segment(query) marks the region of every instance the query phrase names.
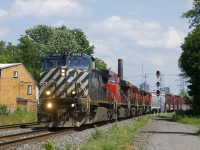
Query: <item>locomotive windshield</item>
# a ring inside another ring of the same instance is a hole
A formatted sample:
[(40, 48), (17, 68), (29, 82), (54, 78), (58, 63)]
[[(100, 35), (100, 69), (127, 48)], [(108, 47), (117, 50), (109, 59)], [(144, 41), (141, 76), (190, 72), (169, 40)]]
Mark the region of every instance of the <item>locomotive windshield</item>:
[(59, 66), (64, 66), (66, 61), (64, 60), (54, 60), (50, 59), (52, 60), (46, 60), (46, 68), (47, 70), (53, 68), (55, 68)]
[(83, 53), (71, 53), (68, 58), (67, 62), (67, 66), (74, 67), (83, 68), (88, 70), (90, 67), (91, 57)]
[(72, 67), (80, 67), (87, 68), (88, 70), (89, 66), (89, 62), (87, 60), (81, 59), (71, 59), (68, 61), (68, 65)]
[(61, 66), (78, 67), (76, 68), (90, 69), (91, 57), (83, 53), (50, 53), (46, 55), (43, 58), (42, 71), (46, 71), (51, 69), (54, 68)]
[(114, 76), (110, 77), (109, 76), (108, 82), (115, 83), (116, 83), (116, 77)]
[(52, 54), (48, 54), (47, 56), (44, 56), (43, 61), (43, 65), (42, 70), (45, 71), (49, 70), (53, 68), (55, 68), (59, 66), (65, 66), (66, 64), (66, 59), (64, 55), (60, 53), (50, 53)]

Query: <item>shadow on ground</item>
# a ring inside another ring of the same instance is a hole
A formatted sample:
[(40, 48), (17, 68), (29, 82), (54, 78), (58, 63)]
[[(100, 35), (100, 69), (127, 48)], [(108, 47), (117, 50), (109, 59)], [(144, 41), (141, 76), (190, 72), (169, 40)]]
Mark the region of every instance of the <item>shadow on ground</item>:
[(162, 131), (142, 131), (142, 133), (147, 133), (160, 134), (177, 134), (190, 135), (197, 136), (197, 133), (183, 132), (176, 132)]

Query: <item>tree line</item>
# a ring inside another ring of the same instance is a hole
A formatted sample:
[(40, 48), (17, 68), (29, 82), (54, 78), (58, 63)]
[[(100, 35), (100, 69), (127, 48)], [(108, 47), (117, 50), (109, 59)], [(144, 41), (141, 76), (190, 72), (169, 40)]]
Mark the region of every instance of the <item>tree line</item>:
[[(36, 81), (38, 81), (41, 70), (42, 57), (47, 53), (52, 52), (63, 52), (67, 51), (74, 52), (82, 52), (87, 54), (91, 56), (92, 55), (94, 54), (94, 45), (90, 45), (89, 41), (84, 33), (81, 29), (70, 29), (65, 26), (57, 27), (52, 27), (45, 25), (37, 25), (32, 28), (28, 29), (25, 31), (25, 35), (21, 35), (19, 39), (19, 43), (15, 45), (9, 42), (1, 41), (0, 42), (0, 63), (23, 63), (23, 64), (33, 77)], [(102, 69), (107, 69), (107, 65), (104, 61), (100, 59), (96, 59), (96, 64), (97, 68)]]
[(188, 82), (189, 83), (188, 88), (189, 89), (188, 94), (193, 97), (192, 98), (192, 106), (193, 114), (199, 116), (200, 114), (200, 0), (194, 0), (192, 9), (182, 14), (182, 18), (186, 18), (189, 19), (189, 27), (191, 30), (185, 38), (184, 43), (181, 45), (182, 51), (181, 55), (178, 62), (180, 68), (182, 73), (181, 76), (183, 76)]

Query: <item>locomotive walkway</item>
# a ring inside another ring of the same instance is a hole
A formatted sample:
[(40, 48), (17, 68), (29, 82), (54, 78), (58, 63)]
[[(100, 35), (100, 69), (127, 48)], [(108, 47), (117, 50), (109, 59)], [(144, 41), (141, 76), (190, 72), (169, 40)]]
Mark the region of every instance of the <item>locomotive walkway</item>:
[(169, 118), (162, 117), (158, 117), (160, 118), (151, 121), (141, 132), (141, 137), (139, 138), (147, 139), (144, 141), (140, 141), (138, 142), (143, 144), (133, 143), (137, 146), (134, 149), (156, 150), (199, 150), (200, 148), (200, 137), (197, 136), (198, 127), (191, 125), (182, 124), (174, 122)]

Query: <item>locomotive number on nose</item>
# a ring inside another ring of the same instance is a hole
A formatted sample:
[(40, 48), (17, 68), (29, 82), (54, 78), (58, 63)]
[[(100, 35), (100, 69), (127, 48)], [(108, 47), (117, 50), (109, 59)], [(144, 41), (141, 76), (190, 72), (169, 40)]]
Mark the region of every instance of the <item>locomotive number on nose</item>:
[(82, 55), (82, 53), (72, 53), (71, 56), (78, 57), (76, 56), (81, 57)]

